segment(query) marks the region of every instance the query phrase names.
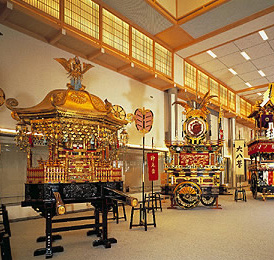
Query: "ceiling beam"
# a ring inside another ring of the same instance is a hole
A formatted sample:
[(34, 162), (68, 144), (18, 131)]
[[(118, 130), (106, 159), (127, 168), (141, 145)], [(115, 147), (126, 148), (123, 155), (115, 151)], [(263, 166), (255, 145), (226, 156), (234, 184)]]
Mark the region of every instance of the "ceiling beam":
[(173, 84), (169, 84), (163, 87), (161, 87), (161, 90), (164, 91), (175, 87), (175, 85)]
[(58, 48), (62, 49), (77, 56), (81, 57), (85, 59), (87, 59), (87, 57), (81, 52), (69, 47), (64, 45), (57, 42), (55, 46)]
[(268, 87), (269, 84), (265, 84), (257, 86), (244, 89), (237, 91), (236, 90), (236, 94), (237, 94), (250, 91), (253, 90), (259, 89), (263, 88)]
[(126, 64), (122, 66), (117, 69), (117, 73), (118, 71), (119, 73), (124, 71), (132, 67), (133, 68), (134, 67), (134, 63), (132, 62), (127, 64)]
[(150, 75), (150, 76), (140, 81), (143, 83), (146, 83), (153, 79), (157, 78), (157, 74), (153, 74), (155, 75)]
[(2, 22), (6, 20), (9, 15), (12, 12), (13, 8), (13, 4), (9, 2), (7, 2), (5, 7), (1, 9), (3, 10), (0, 11), (0, 21)]
[(98, 57), (104, 54), (105, 52), (106, 51), (102, 48), (93, 52), (88, 55), (87, 54), (87, 59), (91, 61), (92, 61)]
[[(196, 17), (205, 13), (209, 11), (214, 8), (217, 8), (218, 6), (230, 1), (231, 0), (212, 0), (214, 1), (209, 1), (209, 2), (198, 7), (188, 13), (185, 14), (180, 16), (177, 15), (177, 23), (181, 25), (181, 24), (185, 23), (190, 20), (196, 18)], [(178, 15), (178, 11), (177, 9), (177, 13)], [(178, 5), (177, 8), (178, 10)]]
[(164, 17), (170, 21), (171, 23), (176, 24), (177, 24), (177, 18), (164, 7), (162, 5), (155, 1), (149, 0), (145, 0), (145, 2), (155, 9), (157, 11)]
[[(197, 38), (193, 41), (188, 43), (183, 44), (172, 50), (175, 52), (177, 52), (185, 48), (190, 47), (190, 46), (198, 43), (213, 37), (220, 34), (231, 30), (238, 27), (239, 26), (252, 21), (253, 20), (266, 15), (270, 13), (274, 12), (274, 7), (270, 7), (266, 9), (252, 15), (248, 17), (246, 17), (233, 23), (220, 28)], [(193, 56), (201, 53), (208, 50), (211, 47), (205, 47), (202, 51), (197, 51), (194, 55), (194, 53), (186, 56), (189, 58)], [(213, 47), (212, 45), (211, 49), (212, 49), (243, 37), (245, 36), (240, 36), (242, 37), (236, 37), (234, 40), (226, 41), (220, 44)], [(274, 22), (272, 25), (270, 24), (266, 27), (261, 29), (263, 29), (268, 28), (274, 26)], [(250, 34), (259, 31), (258, 29), (248, 34)]]
[(66, 35), (66, 31), (63, 27), (61, 30), (59, 30), (57, 34), (50, 39), (48, 40), (49, 44), (52, 44), (53, 45), (57, 42), (64, 36)]

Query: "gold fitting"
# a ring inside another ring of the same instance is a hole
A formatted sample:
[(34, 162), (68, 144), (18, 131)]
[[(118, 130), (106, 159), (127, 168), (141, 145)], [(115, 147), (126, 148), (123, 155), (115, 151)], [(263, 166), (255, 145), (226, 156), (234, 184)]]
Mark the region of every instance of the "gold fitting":
[(138, 199), (134, 198), (133, 198), (131, 202), (131, 206), (134, 207), (136, 207), (138, 204)]
[(61, 205), (59, 207), (58, 205), (57, 211), (58, 215), (62, 215), (65, 214), (66, 210), (65, 206)]

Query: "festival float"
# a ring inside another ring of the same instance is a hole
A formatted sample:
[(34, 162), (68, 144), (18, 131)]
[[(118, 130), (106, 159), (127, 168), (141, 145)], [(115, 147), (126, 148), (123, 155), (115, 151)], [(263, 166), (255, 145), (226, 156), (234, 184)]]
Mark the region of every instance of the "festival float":
[(186, 102), (177, 101), (173, 104), (179, 104), (185, 108), (186, 119), (183, 124), (183, 128), (184, 140), (166, 141), (166, 145), (169, 150), (168, 157), (166, 161), (165, 170), (168, 176), (168, 183), (162, 186), (162, 194), (167, 194), (171, 196), (171, 205), (172, 209), (176, 205), (184, 209), (190, 209), (196, 207), (200, 202), (206, 206), (212, 206), (216, 202), (218, 209), (218, 199), (221, 175), (224, 170), (221, 150), (223, 146), (223, 132), (221, 128), (221, 121), (222, 115), (220, 110), (219, 121), (219, 140), (215, 141), (211, 140), (206, 140), (207, 133), (209, 132), (209, 128), (206, 115), (210, 112), (207, 108), (208, 101), (215, 96), (210, 96), (208, 91), (200, 103), (196, 102), (194, 107), (190, 107)]
[[(53, 216), (65, 214), (66, 210), (66, 204), (89, 202), (95, 207), (95, 217), (89, 217), (95, 219), (95, 224), (84, 225), (83, 228), (92, 228), (101, 239), (94, 241), (93, 246), (103, 245), (107, 248), (117, 241), (107, 236), (107, 218), (108, 208), (113, 199), (121, 200), (131, 205), (137, 205), (137, 200), (124, 194), (121, 170), (118, 166), (117, 160), (119, 145), (125, 145), (128, 138), (125, 126), (128, 122), (125, 120), (126, 114), (122, 107), (118, 105), (113, 105), (106, 99), (104, 103), (100, 98), (87, 92), (82, 83), (83, 74), (93, 66), (85, 63), (81, 64), (79, 58), (75, 57), (68, 60), (61, 58), (55, 59), (67, 70), (70, 80), (66, 89), (57, 89), (48, 93), (41, 103), (27, 108), (17, 108), (18, 102), (13, 99), (8, 99), (6, 103), (12, 111), (12, 117), (18, 121), (16, 128), (17, 133), (16, 140), (19, 147), (27, 152), (27, 177), (25, 187), (25, 199), (22, 203), (23, 207), (30, 206), (46, 218), (46, 247), (35, 251), (34, 255), (46, 254), (46, 258), (52, 257), (53, 253), (63, 251), (63, 247), (58, 246), (52, 247), (53, 232), (67, 231), (81, 228), (76, 226), (58, 228), (52, 229)], [(32, 155), (36, 145), (41, 144), (48, 146), (48, 159), (38, 159), (38, 166), (34, 166)], [(99, 213), (102, 213), (102, 224), (99, 219)], [(77, 221), (76, 217), (70, 221)]]
[(249, 168), (249, 176), (250, 188), (252, 192), (254, 200), (260, 192), (264, 201), (266, 197), (274, 197), (274, 131), (273, 133), (274, 125), (274, 83), (269, 85), (269, 88), (264, 95), (264, 98), (262, 102), (257, 102), (253, 108), (253, 112), (249, 116), (249, 118), (255, 118), (254, 139), (248, 143), (248, 153), (250, 157), (251, 161)]

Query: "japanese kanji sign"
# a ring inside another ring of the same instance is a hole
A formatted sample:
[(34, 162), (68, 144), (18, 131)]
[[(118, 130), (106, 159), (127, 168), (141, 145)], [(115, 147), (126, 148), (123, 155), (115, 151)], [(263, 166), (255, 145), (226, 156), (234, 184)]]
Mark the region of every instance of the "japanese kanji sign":
[(234, 154), (232, 155), (234, 156), (235, 172), (236, 175), (244, 175), (244, 140), (235, 140)]
[(158, 153), (147, 153), (148, 170), (149, 180), (150, 181), (158, 180)]

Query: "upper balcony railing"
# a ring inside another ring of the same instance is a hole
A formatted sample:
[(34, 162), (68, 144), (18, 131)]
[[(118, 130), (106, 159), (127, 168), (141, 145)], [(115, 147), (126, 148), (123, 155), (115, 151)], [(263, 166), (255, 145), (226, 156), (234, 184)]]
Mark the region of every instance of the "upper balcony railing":
[[(110, 50), (129, 60), (139, 64), (153, 72), (162, 75), (168, 79), (173, 81), (174, 75), (174, 60), (172, 51), (160, 44), (157, 40), (141, 30), (133, 26), (116, 15), (106, 8), (94, 1), (90, 0), (11, 0), (18, 3), (32, 11), (49, 19), (64, 28), (73, 31), (94, 43)], [(202, 97), (209, 89), (211, 95), (217, 95), (218, 97), (211, 100), (212, 103), (218, 106), (222, 105), (222, 107), (230, 112), (246, 117), (252, 112), (252, 105), (243, 98), (236, 98), (236, 93), (224, 84), (220, 82), (206, 72), (202, 71), (191, 63), (184, 61), (184, 88)]]
[(150, 37), (121, 19), (105, 8), (93, 1), (89, 0), (12, 0), (14, 1), (33, 8), (38, 12), (42, 12), (65, 27), (74, 30), (88, 38), (101, 44), (106, 45), (113, 49), (119, 54), (145, 66), (165, 76), (170, 79), (173, 79), (173, 59), (172, 52)]
[(185, 86), (189, 88), (195, 92), (202, 97), (206, 93), (210, 90), (210, 95), (215, 95), (218, 97), (211, 100), (212, 103), (218, 105), (222, 105), (223, 108), (230, 111), (234, 113), (240, 114), (242, 116), (247, 117), (252, 111), (252, 105), (248, 102), (242, 98), (239, 98), (237, 102), (236, 98), (236, 94), (232, 91), (226, 86), (222, 84), (210, 76), (207, 75), (194, 66), (189, 63), (185, 61), (184, 64), (184, 78)]

